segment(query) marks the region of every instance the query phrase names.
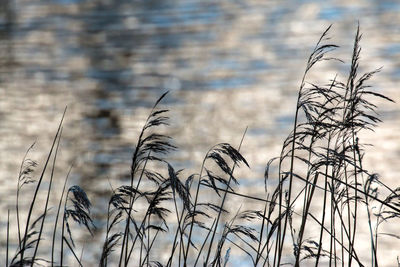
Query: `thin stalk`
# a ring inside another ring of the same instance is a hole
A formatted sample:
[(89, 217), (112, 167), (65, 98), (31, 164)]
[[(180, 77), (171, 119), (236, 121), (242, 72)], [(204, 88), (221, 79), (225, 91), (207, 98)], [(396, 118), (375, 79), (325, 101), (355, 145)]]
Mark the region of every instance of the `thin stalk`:
[(82, 262), (82, 258), (83, 256), (84, 250), (86, 243), (86, 242), (85, 240), (82, 246), (80, 258), (79, 257), (80, 262)]
[[(83, 267), (83, 266), (80, 260), (75, 253), (72, 247), (69, 243), (67, 239), (63, 236), (63, 238), (62, 236), (63, 240), (67, 245), (75, 258), (79, 265), (79, 266)], [(62, 264), (61, 266), (63, 266)]]
[[(266, 240), (260, 253), (262, 255), (265, 249), (267, 248), (267, 255), (265, 260), (263, 266), (265, 266), (266, 262), (269, 258), (270, 252), (273, 246), (274, 241), (269, 248), (268, 245), (270, 240), (273, 235), (272, 228), (274, 223), (271, 222), (271, 218), (273, 210), (270, 209), (268, 213), (267, 221), (270, 222), (271, 226), (271, 227), (269, 230)], [(280, 213), (278, 214), (279, 218), (276, 220), (280, 220), (281, 215)], [(277, 203), (271, 203), (270, 201), (269, 205), (273, 204), (274, 205)], [(268, 261), (268, 266), (270, 265)], [(275, 258), (274, 259), (275, 261)]]
[[(335, 209), (333, 208), (334, 206), (335, 200), (334, 198), (335, 196), (333, 192), (335, 191), (334, 179), (331, 179), (330, 184), (331, 191), (330, 216), (330, 237), (329, 256), (329, 267), (333, 266), (332, 265), (332, 256), (333, 244), (335, 237), (334, 233), (335, 231)], [(328, 175), (325, 175), (326, 179), (327, 179)]]
[(340, 236), (342, 244), (341, 245), (341, 255), (342, 263), (342, 267), (346, 266), (344, 265), (345, 263), (344, 259), (345, 255), (344, 251), (345, 247), (343, 241), (344, 243), (344, 233), (343, 228), (345, 227), (341, 227), (340, 230)]
[(210, 234), (211, 234), (211, 230), (215, 224), (216, 223), (216, 219), (214, 219), (214, 220), (211, 227), (210, 228), (210, 232), (209, 230), (204, 241), (202, 244), (202, 245), (196, 258), (195, 262), (193, 266), (195, 267), (197, 264), (201, 254), (201, 252), (203, 249), (207, 241)]
[[(280, 265), (275, 263), (278, 261), (279, 253), (281, 245), (281, 222), (282, 206), (284, 205), (282, 201), (283, 189), (283, 184), (284, 178), (283, 180), (283, 175), (281, 175), (281, 170), (283, 158), (283, 150), (282, 148), (280, 159), (278, 171), (278, 178), (279, 180), (278, 185), (279, 189), (278, 206), (278, 225), (276, 237), (277, 238), (277, 242), (275, 243), (274, 256), (273, 266), (278, 266)], [(279, 257), (279, 261), (280, 263), (280, 259)]]
[[(357, 73), (359, 53), (360, 51), (358, 44), (361, 38), (359, 32), (360, 28), (358, 24), (353, 50), (352, 61), (349, 77), (346, 86), (345, 103), (347, 104), (344, 108), (343, 116), (351, 114), (350, 115), (350, 123), (351, 137), (354, 145), (355, 138), (353, 117), (354, 115), (354, 98), (353, 94), (355, 94), (354, 89), (354, 83)], [(354, 190), (355, 195), (354, 212), (353, 235), (350, 234), (352, 240), (348, 240), (353, 245), (355, 240), (357, 211), (357, 190)], [(351, 214), (350, 209), (350, 203), (348, 203), (348, 215), (349, 231), (351, 234), (350, 219)], [(355, 186), (357, 189), (357, 172), (355, 172)], [(353, 148), (353, 157), (355, 166), (356, 164), (355, 152)], [(348, 266), (351, 267), (352, 263), (352, 259), (350, 255), (349, 260)], [(347, 175), (346, 164), (345, 167), (345, 173), (346, 183), (348, 183), (347, 179)], [(350, 252), (355, 248), (350, 247)], [(343, 147), (346, 145), (343, 139)], [(347, 98), (347, 94), (349, 91), (349, 98)], [(343, 117), (343, 122), (345, 122), (345, 118)]]
[[(155, 241), (157, 237), (159, 232), (161, 231), (159, 230), (157, 230), (155, 234), (153, 239), (152, 240), (150, 245), (149, 243), (148, 251), (150, 252), (152, 247), (153, 247)], [(146, 255), (142, 262), (141, 262), (140, 266), (144, 266), (144, 264), (150, 255), (149, 253), (146, 253)], [(150, 263), (149, 262), (147, 262), (147, 266), (152, 266), (148, 264)]]
[[(303, 236), (306, 224), (308, 213), (309, 215), (309, 209), (311, 205), (311, 201), (315, 190), (315, 186), (311, 188), (310, 196), (308, 197), (308, 201), (307, 201), (303, 216), (303, 219), (304, 223), (302, 222), (299, 233), (298, 249), (299, 249), (297, 254), (296, 257), (296, 261), (295, 266), (300, 266), (300, 256), (302, 241)], [(318, 180), (318, 173), (316, 173), (313, 184), (316, 184)]]
[[(305, 71), (303, 75), (298, 94), (294, 119), (292, 135), (290, 142), (291, 142), (290, 159), (289, 184), (287, 195), (287, 199), (290, 209), (291, 203), (291, 197), (293, 180), (294, 174), (293, 176), (295, 153), (295, 146), (297, 138), (298, 121), (299, 111), (301, 107), (301, 98), (303, 94), (303, 90), (305, 85), (305, 80), (308, 73), (313, 66), (318, 62), (324, 60), (325, 53), (336, 48), (338, 46), (329, 44), (321, 45), (322, 42), (327, 39), (326, 36), (332, 25), (330, 25), (324, 32), (321, 36), (316, 45), (308, 60)], [(281, 236), (280, 229), (280, 225), (279, 223), (278, 235), (278, 249), (277, 267), (280, 265), (283, 249), (288, 219), (289, 214), (289, 210), (287, 210), (285, 215), (283, 231)], [(280, 196), (280, 205), (282, 202), (282, 196)], [(275, 259), (274, 264), (275, 266)]]
[[(344, 248), (344, 242), (343, 240), (339, 243), (334, 235), (333, 249), (334, 253), (333, 259), (334, 257), (335, 266), (337, 266), (336, 245), (336, 243), (338, 243), (345, 249), (347, 253), (351, 255), (351, 257), (355, 259), (360, 266), (363, 266), (357, 256), (356, 251), (351, 249), (353, 246), (351, 242), (351, 238), (350, 231), (346, 228), (346, 224), (343, 218), (343, 212), (340, 211), (339, 208), (338, 204), (336, 200), (333, 200), (333, 205), (332, 209), (333, 214), (335, 214), (335, 210), (338, 214), (338, 218), (340, 219), (341, 229), (346, 234), (346, 238), (350, 241), (349, 245), (349, 249)], [(334, 234), (336, 235), (335, 232), (336, 232), (335, 227), (335, 223), (333, 223)], [(344, 262), (344, 258), (342, 258), (342, 262)], [(352, 226), (348, 224), (349, 228)]]
[[(354, 199), (355, 197), (354, 204), (354, 213), (353, 218), (354, 216), (353, 229), (352, 244), (354, 247), (356, 233), (357, 229), (357, 222), (358, 202), (358, 195), (357, 190), (354, 190)], [(353, 150), (354, 168), (354, 173), (355, 185), (356, 189), (358, 185), (358, 178), (357, 169), (356, 164), (357, 166), (356, 156), (354, 148), (351, 150)], [(354, 124), (352, 121), (352, 132), (353, 146), (355, 143), (355, 137), (354, 128)]]
[(18, 180), (17, 186), (16, 205), (16, 216), (17, 220), (18, 238), (18, 247), (21, 248), (21, 243), (22, 245), (21, 238), (21, 234), (19, 212), (19, 195), (22, 185), (20, 185), (20, 179), (22, 178), (23, 174), (24, 164), (27, 156), (29, 152), (33, 147), (35, 143), (33, 143), (27, 150), (25, 154), (21, 163)]
[(40, 186), (44, 176), (44, 174), (47, 168), (48, 163), (52, 154), (54, 146), (60, 132), (61, 128), (67, 108), (66, 106), (60, 122), (55, 136), (49, 153), (47, 158), (42, 172), (37, 184), (31, 204), (28, 213), (28, 215), (25, 227), (25, 231), (23, 240), (23, 244), (21, 248), (20, 260), (23, 262), (25, 249), (27, 238), (28, 230), (30, 223), (30, 221), (34, 206)]
[[(364, 194), (365, 200), (365, 204), (367, 215), (371, 241), (371, 253), (372, 257), (371, 262), (371, 266), (379, 267), (378, 266), (377, 251), (375, 245), (374, 235), (372, 227), (371, 214), (369, 207), (369, 200), (367, 196), (365, 195)], [(355, 149), (357, 152), (359, 165), (361, 170), (363, 169), (362, 165), (362, 161), (360, 152), (358, 144), (357, 143)], [(361, 176), (362, 174), (364, 172), (361, 172)], [(370, 184), (372, 182), (371, 180)]]
[[(178, 245), (179, 244), (181, 248), (182, 239), (179, 240), (181, 241), (177, 241), (178, 235), (181, 234), (180, 230), (178, 230), (179, 226), (177, 227), (177, 231), (175, 231), (174, 239), (170, 256), (166, 265), (167, 267), (172, 265), (173, 256), (175, 253), (176, 248)], [(181, 220), (178, 220), (178, 223), (181, 223)], [(180, 263), (179, 261), (179, 265), (180, 267)]]
[[(226, 188), (225, 188), (223, 197), (217, 217), (214, 231), (213, 232), (211, 239), (210, 244), (207, 255), (205, 263), (205, 265), (207, 265), (211, 250), (213, 242), (218, 226), (220, 217), (222, 213), (222, 210), (226, 200), (227, 192), (228, 189), (232, 180), (234, 170), (237, 164), (235, 162), (234, 164), (229, 175), (229, 179)], [(241, 140), (237, 151), (240, 152), (240, 149), (243, 143), (248, 127), (246, 127)]]
[[(143, 137), (147, 126), (150, 119), (156, 107), (159, 103), (168, 93), (168, 90), (159, 98), (153, 106), (149, 116), (147, 118), (143, 128), (142, 129), (139, 136), (136, 148), (133, 154), (132, 159), (130, 176), (130, 185), (133, 189), (133, 180), (134, 182), (136, 168), (138, 167), (138, 154), (143, 141)], [(128, 251), (129, 244), (128, 243), (128, 236), (130, 232), (130, 221), (132, 209), (134, 198), (137, 195), (135, 190), (134, 197), (130, 196), (129, 205), (128, 216), (126, 222), (126, 226), (124, 232), (123, 240), (122, 242), (119, 262), (119, 266), (121, 266), (123, 255), (125, 255), (124, 261), (126, 266), (129, 260)], [(136, 188), (138, 189), (140, 182), (140, 178)], [(145, 165), (148, 163), (146, 158)], [(148, 156), (151, 154), (149, 150)], [(142, 172), (143, 175), (144, 168)], [(134, 248), (132, 247), (131, 251)]]
[(63, 262), (64, 246), (64, 240), (66, 240), (64, 235), (65, 231), (65, 216), (66, 204), (68, 196), (68, 191), (67, 193), (64, 204), (64, 210), (62, 223), (62, 227), (61, 234), (62, 232), (61, 238), (61, 242), (60, 259), (60, 266), (63, 266)]
[(32, 267), (33, 267), (35, 258), (38, 250), (41, 237), (43, 230), (45, 220), (47, 213), (47, 209), (50, 197), (50, 195), (54, 174), (55, 166), (59, 147), (62, 134), (62, 128), (61, 128), (54, 156), (53, 161), (53, 163), (50, 177), (49, 186), (47, 190), (47, 196), (45, 205), (43, 213), (43, 217), (41, 223), (40, 229), (38, 234), (38, 238), (36, 244), (34, 253), (32, 257), (31, 266)]
[[(140, 233), (141, 229), (144, 229), (144, 227), (147, 219), (149, 224), (150, 223), (149, 218), (150, 217), (152, 213), (150, 211), (150, 204), (147, 209), (146, 214), (142, 220), (141, 224), (140, 225), (136, 230), (137, 230), (137, 233), (133, 241), (131, 242), (133, 243), (128, 256), (128, 260), (129, 260), (133, 251), (134, 246), (138, 237), (139, 237), (139, 231)], [(141, 250), (144, 243), (143, 238), (140, 237), (141, 243)], [(145, 237), (145, 230), (142, 231)], [(128, 264), (128, 262), (124, 263), (127, 264)]]
[(202, 174), (207, 157), (210, 152), (214, 147), (213, 145), (212, 149), (211, 147), (206, 154), (205, 158), (203, 160), (202, 165), (200, 171), (199, 178), (197, 186), (195, 195), (195, 199), (193, 207), (193, 211), (192, 220), (191, 219), (189, 234), (187, 239), (186, 252), (184, 256), (184, 263), (183, 263), (185, 267), (187, 266), (187, 259), (190, 247), (191, 239), (194, 223), (194, 219), (196, 211), (197, 204), (199, 192), (200, 190), (201, 180)]
[(371, 262), (371, 266), (378, 266), (377, 255), (377, 250), (376, 252), (374, 237), (371, 222), (371, 217), (369, 209), (368, 199), (369, 198), (365, 197), (367, 213), (369, 229), (370, 233), (371, 243), (371, 253), (372, 257)]
[[(177, 239), (178, 231), (179, 230), (180, 239), (179, 246), (179, 266), (181, 266), (181, 263), (182, 251), (184, 256), (185, 254), (184, 236), (184, 232), (185, 230), (178, 227), (175, 236), (173, 248), (166, 266), (168, 267), (172, 265), (172, 261), (175, 250), (177, 245), (175, 245), (176, 239)], [(183, 220), (185, 208), (185, 205), (182, 205), (182, 211), (180, 216), (178, 220), (178, 226), (180, 226)], [(189, 183), (187, 189), (189, 193), (191, 188), (192, 183)], [(188, 211), (189, 213), (190, 211), (190, 206)], [(205, 185), (207, 184), (202, 184)]]
[[(371, 195), (357, 188), (358, 193), (362, 193), (360, 194), (365, 195), (368, 197), (393, 210), (400, 213), (400, 209), (395, 207), (394, 205), (390, 204), (385, 201)], [(253, 196), (250, 196), (242, 194), (228, 190), (227, 193), (228, 193), (245, 198), (271, 204), (279, 205), (279, 202), (275, 202), (266, 200), (265, 199)], [(318, 172), (320, 176), (321, 175), (325, 176), (331, 180), (331, 182), (334, 181), (350, 187), (351, 189), (355, 189), (355, 187), (351, 185), (349, 185), (337, 178), (336, 179), (334, 174), (329, 175), (322, 172)], [(308, 181), (307, 181), (303, 178), (297, 177), (301, 180), (306, 183), (312, 183)], [(214, 188), (210, 186), (210, 185), (202, 183), (202, 185), (207, 187)], [(317, 186), (315, 187), (323, 191), (324, 189), (323, 187)], [(221, 191), (226, 189), (221, 188), (217, 187), (216, 188)], [(333, 194), (338, 196), (338, 192), (332, 192)], [(287, 208), (286, 204), (281, 206), (286, 209)]]
[(8, 267), (9, 253), (9, 229), (10, 215), (10, 211), (8, 208), (7, 215), (7, 224), (6, 241), (6, 267)]
[(80, 263), (79, 259), (75, 254), (75, 253), (69, 243), (65, 237), (65, 232), (66, 216), (65, 212), (67, 209), (68, 194), (71, 192), (68, 189), (64, 202), (64, 210), (62, 224), (62, 237), (61, 242), (60, 261), (60, 265), (63, 266), (64, 243), (65, 241), (72, 252), (79, 263)]
[(325, 221), (326, 207), (327, 196), (328, 184), (328, 179), (327, 177), (329, 166), (328, 162), (329, 158), (329, 151), (331, 139), (331, 133), (330, 131), (328, 135), (327, 150), (326, 155), (327, 163), (325, 166), (325, 180), (324, 185), (325, 183), (324, 190), (323, 205), (322, 212), (321, 227), (319, 239), (318, 245), (319, 244), (316, 260), (315, 267), (317, 267), (319, 262), (320, 257), (322, 248), (323, 230)]
[[(344, 164), (345, 187), (346, 197), (346, 199), (349, 201), (346, 203), (347, 211), (347, 221), (349, 234), (348, 239), (349, 245), (352, 244), (352, 238), (351, 240), (352, 235), (351, 222), (351, 217), (352, 213), (351, 212), (351, 208), (349, 198), (350, 200), (349, 191), (349, 182), (348, 175), (347, 164)], [(348, 263), (349, 267), (351, 267), (351, 263), (350, 256), (349, 257), (349, 261)], [(350, 255), (351, 253), (353, 249), (354, 248), (350, 247)], [(343, 145), (344, 147), (344, 144)]]
[[(172, 265), (173, 256), (175, 252), (177, 239), (178, 234), (180, 235), (180, 239), (179, 246), (180, 246), (179, 253), (179, 266), (181, 265), (180, 260), (181, 262), (181, 250), (183, 250), (183, 254), (185, 255), (185, 247), (183, 243), (184, 229), (181, 228), (181, 224), (183, 219), (185, 209), (185, 205), (183, 203), (181, 213), (179, 217), (177, 216), (178, 224), (177, 230), (175, 234), (174, 240), (170, 257), (166, 265), (167, 267)], [(176, 212), (177, 214), (178, 215), (176, 200), (175, 188), (173, 191), (174, 196), (174, 200)], [(190, 183), (189, 188), (187, 188), (188, 192), (190, 191), (191, 185)], [(190, 212), (190, 210), (187, 211)]]
[(400, 209), (395, 206), (394, 205), (387, 202), (366, 192), (362, 191), (362, 190), (355, 187), (350, 184), (346, 184), (346, 183), (342, 181), (337, 178), (328, 175), (328, 178), (332, 180), (340, 183), (348, 187), (353, 190), (357, 190), (357, 192), (362, 194), (363, 195), (367, 196), (372, 199), (387, 207), (392, 209), (392, 210), (397, 212), (400, 213)]
[(139, 262), (142, 262), (142, 258), (143, 250), (144, 245), (142, 244), (144, 243), (143, 240), (140, 244), (140, 249)]
[[(267, 206), (265, 203), (264, 208), (262, 220), (261, 228), (260, 232), (258, 245), (256, 258), (255, 262), (255, 266), (257, 266), (259, 260), (261, 259), (262, 255), (260, 252), (261, 248), (262, 241), (264, 229), (266, 218), (266, 214)], [(269, 195), (267, 193), (267, 200)]]
[(147, 266), (149, 266), (149, 261), (150, 245), (150, 227), (149, 227), (151, 220), (151, 213), (148, 217), (148, 224), (147, 222), (148, 227), (147, 242), (147, 248), (148, 248), (146, 253), (147, 261)]
[[(109, 228), (110, 226), (109, 219), (110, 221), (110, 212), (111, 202), (108, 203), (107, 214), (106, 228), (106, 232), (105, 243), (106, 243), (108, 239), (109, 233), (111, 229)], [(107, 266), (107, 258), (109, 257), (105, 257), (104, 260), (104, 265), (101, 266)]]
[[(124, 236), (125, 238), (125, 233), (129, 234), (129, 221), (132, 220), (131, 216), (131, 212), (133, 209), (133, 203), (136, 196), (136, 192), (137, 192), (141, 183), (143, 175), (147, 165), (149, 156), (150, 156), (151, 152), (149, 151), (147, 155), (147, 157), (144, 163), (144, 165), (138, 180), (138, 182), (136, 186), (136, 189), (134, 193), (132, 198), (132, 202), (130, 203), (129, 208), (127, 220), (130, 220), (128, 221), (127, 222), (127, 231), (125, 231)], [(138, 236), (138, 232), (132, 244), (129, 254), (127, 252), (127, 250), (125, 251), (127, 254), (125, 256), (125, 266), (127, 265), (130, 259), (131, 254), (134, 248), (134, 246)], [(126, 244), (127, 248), (126, 249), (128, 249), (129, 244), (128, 243), (128, 239), (126, 239)], [(142, 224), (140, 228), (138, 229), (140, 230), (143, 224), (143, 221)]]
[[(304, 83), (305, 76), (303, 76), (302, 85), (299, 91), (296, 107), (296, 110), (294, 118), (294, 124), (291, 148), (290, 168), (289, 175), (289, 180), (288, 199), (288, 203), (291, 203), (291, 196), (293, 180), (294, 161), (295, 151), (295, 142), (297, 135), (297, 125), (299, 110), (300, 109), (299, 104), (301, 93)], [(285, 237), (288, 219), (288, 214), (289, 210), (287, 210), (285, 215), (283, 231), (280, 243), (281, 243), (279, 248), (277, 266), (281, 265), (280, 264), (283, 248)]]
[(171, 255), (167, 264), (167, 267), (170, 262), (172, 263), (173, 254), (174, 254), (176, 248), (176, 244), (175, 246), (177, 240), (178, 234), (179, 232), (180, 238), (180, 242), (181, 244), (183, 240), (182, 239), (183, 232), (181, 228), (181, 223), (183, 216), (184, 211), (185, 209), (185, 205), (183, 204), (181, 215), (179, 217), (179, 213), (177, 205), (175, 188), (176, 187), (172, 186), (173, 198), (175, 210), (175, 212), (177, 219), (178, 226), (175, 235), (172, 248)]
[[(66, 185), (71, 171), (74, 163), (70, 165), (70, 167), (66, 177), (64, 183), (61, 196), (59, 202), (55, 220), (55, 223), (53, 229), (52, 241), (51, 252), (51, 266), (53, 267), (54, 265), (54, 257), (55, 239), (57, 226), (59, 215), (61, 208), (63, 198), (65, 191)], [(61, 248), (61, 252), (62, 254), (62, 250)], [(62, 262), (60, 265), (62, 266)]]

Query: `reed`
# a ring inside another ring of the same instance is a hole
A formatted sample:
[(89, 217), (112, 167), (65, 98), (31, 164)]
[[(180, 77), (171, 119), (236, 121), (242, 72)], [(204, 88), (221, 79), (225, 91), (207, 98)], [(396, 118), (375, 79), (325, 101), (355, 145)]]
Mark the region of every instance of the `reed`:
[[(94, 230), (104, 232), (104, 241), (100, 251), (99, 266), (228, 266), (233, 253), (240, 252), (247, 256), (249, 265), (260, 266), (300, 265), (359, 266), (379, 266), (379, 238), (383, 235), (400, 238), (396, 233), (381, 233), (378, 227), (400, 217), (400, 188), (389, 188), (378, 175), (365, 169), (363, 164), (364, 146), (359, 137), (360, 132), (373, 130), (380, 121), (374, 99), (393, 100), (371, 89), (368, 82), (380, 69), (359, 75), (361, 33), (358, 25), (355, 38), (349, 73), (342, 81), (338, 74), (322, 85), (308, 81), (309, 74), (321, 61), (338, 60), (329, 54), (339, 47), (329, 41), (330, 26), (324, 31), (310, 55), (299, 87), (292, 131), (284, 141), (280, 155), (267, 162), (264, 175), (264, 192), (263, 196), (243, 195), (236, 191), (240, 185), (235, 173), (236, 168), (248, 168), (249, 164), (240, 151), (247, 129), (237, 147), (224, 143), (217, 144), (207, 151), (198, 172), (183, 178), (182, 170), (177, 170), (168, 161), (169, 152), (177, 149), (172, 142), (172, 138), (159, 132), (160, 128), (169, 125), (168, 110), (158, 107), (167, 94), (163, 94), (155, 103), (138, 137), (131, 159), (129, 183), (110, 189), (111, 195), (107, 208), (105, 229), (96, 229), (90, 212), (91, 203), (83, 189), (79, 185), (68, 186), (68, 178), (72, 168), (68, 171), (53, 224), (50, 260), (41, 257), (39, 249), (44, 231), (44, 223), (49, 212), (48, 206), (62, 130), (63, 115), (42, 171), (36, 183), (30, 175), (38, 163), (27, 158), (30, 147), (22, 162), (17, 186), (15, 214), (17, 220), (18, 246), (14, 256), (9, 259), (9, 222), (7, 226), (7, 243), (6, 266), (33, 266), (42, 263), (54, 266), (65, 266), (65, 253), (72, 255), (74, 261), (67, 264), (83, 266), (73, 237), (76, 223), (92, 235)], [(21, 221), (19, 203), (21, 187), (36, 185), (25, 223)], [(239, 208), (232, 215), (226, 205), (231, 197), (262, 203), (262, 209), (246, 210)], [(369, 229), (370, 258), (359, 250), (360, 228)], [(46, 200), (35, 222), (31, 220), (38, 194), (46, 194)], [(167, 255), (162, 257), (154, 250), (159, 239), (169, 246), (163, 250)], [(46, 169), (52, 164), (48, 188), (41, 188)], [(94, 251), (100, 246), (89, 243)]]

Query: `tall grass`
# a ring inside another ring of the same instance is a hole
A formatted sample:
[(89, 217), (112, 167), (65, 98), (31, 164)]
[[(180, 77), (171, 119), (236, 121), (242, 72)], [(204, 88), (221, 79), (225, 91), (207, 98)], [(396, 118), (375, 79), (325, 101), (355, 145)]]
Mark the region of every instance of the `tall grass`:
[[(129, 183), (112, 189), (107, 208), (107, 219), (103, 243), (98, 261), (100, 266), (210, 266), (226, 266), (235, 262), (229, 262), (232, 253), (243, 253), (253, 266), (307, 265), (352, 266), (379, 266), (379, 226), (400, 216), (400, 188), (390, 188), (383, 183), (377, 174), (368, 171), (363, 167), (364, 146), (359, 137), (360, 132), (373, 130), (380, 121), (377, 115), (374, 99), (392, 100), (370, 88), (368, 81), (379, 69), (359, 75), (361, 33), (357, 27), (349, 74), (341, 81), (338, 74), (324, 85), (308, 82), (308, 74), (323, 60), (339, 60), (328, 55), (339, 46), (329, 43), (330, 26), (323, 32), (309, 58), (299, 88), (292, 131), (284, 141), (280, 155), (267, 163), (264, 177), (265, 193), (261, 196), (244, 195), (237, 192), (239, 183), (234, 171), (239, 167), (248, 168), (249, 164), (240, 152), (246, 132), (237, 148), (227, 143), (221, 143), (212, 147), (206, 152), (200, 169), (186, 178), (168, 162), (168, 152), (177, 149), (172, 143), (172, 138), (158, 132), (158, 128), (168, 125), (168, 110), (159, 108), (160, 103), (167, 96), (166, 92), (157, 100), (144, 124), (132, 153)], [(38, 163), (25, 158), (21, 166), (18, 182), (15, 215), (17, 220), (18, 246), (13, 258), (9, 261), (9, 227), (7, 223), (7, 266), (31, 266), (41, 263), (53, 266), (64, 266), (66, 252), (75, 260), (67, 264), (84, 266), (76, 251), (76, 246), (73, 236), (75, 229), (71, 223), (76, 222), (91, 234), (95, 228), (90, 212), (91, 204), (84, 190), (76, 184), (67, 188), (70, 169), (65, 179), (52, 230), (51, 259), (43, 259), (38, 253), (44, 231), (43, 226), (49, 212), (48, 206), (63, 124), (64, 112), (49, 153), (36, 185), (25, 223), (20, 220), (19, 200), (21, 187), (33, 184), (34, 180), (30, 175)], [(232, 197), (259, 202), (263, 207), (259, 210), (239, 210), (231, 214), (225, 204)], [(44, 193), (47, 197), (37, 219), (32, 222), (31, 218), (37, 201), (37, 194)], [(360, 228), (369, 230), (369, 256), (365, 257), (365, 248), (360, 246)], [(46, 170), (52, 164), (48, 188), (42, 188)], [(160, 240), (167, 244), (161, 256), (155, 245)], [(98, 250), (97, 244), (90, 244), (93, 250)], [(391, 236), (399, 238), (395, 233), (385, 233)]]

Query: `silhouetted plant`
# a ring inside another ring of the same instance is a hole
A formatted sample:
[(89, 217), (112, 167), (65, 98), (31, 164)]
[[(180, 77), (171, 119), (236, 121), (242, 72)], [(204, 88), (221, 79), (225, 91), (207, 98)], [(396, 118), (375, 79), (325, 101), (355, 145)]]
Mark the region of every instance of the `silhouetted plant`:
[[(168, 109), (158, 109), (159, 103), (167, 96), (166, 92), (157, 100), (145, 122), (132, 153), (129, 182), (113, 189), (107, 208), (107, 218), (104, 241), (99, 262), (100, 266), (116, 265), (117, 261), (119, 266), (195, 266), (201, 262), (205, 266), (226, 266), (235, 251), (242, 251), (254, 266), (279, 266), (287, 263), (299, 266), (304, 262), (317, 266), (325, 260), (329, 266), (340, 265), (378, 266), (379, 237), (386, 236), (400, 238), (396, 233), (381, 233), (378, 228), (384, 223), (400, 217), (400, 187), (393, 189), (385, 185), (377, 174), (368, 172), (363, 165), (364, 147), (359, 137), (360, 131), (373, 130), (380, 121), (376, 113), (377, 106), (371, 101), (375, 98), (393, 101), (383, 95), (373, 91), (367, 83), (380, 69), (359, 75), (361, 33), (357, 27), (349, 73), (343, 82), (337, 74), (325, 84), (321, 85), (308, 81), (309, 74), (320, 62), (328, 60), (340, 60), (328, 55), (339, 46), (330, 43), (329, 26), (321, 36), (308, 59), (298, 93), (292, 131), (284, 141), (280, 155), (268, 161), (264, 175), (264, 196), (241, 195), (236, 189), (240, 184), (234, 172), (237, 167), (250, 165), (240, 152), (247, 128), (237, 149), (227, 143), (220, 143), (210, 148), (206, 153), (199, 171), (186, 178), (167, 161), (168, 153), (176, 149), (169, 136), (157, 132), (160, 126), (168, 126)], [(25, 225), (20, 220), (19, 200), (21, 187), (33, 182), (32, 173), (37, 164), (25, 156), (22, 162), (18, 179), (16, 205), (18, 247), (14, 257), (8, 263), (9, 229), (7, 225), (7, 266), (32, 266), (39, 262), (64, 265), (64, 245), (67, 245), (77, 264), (82, 265), (81, 259), (76, 255), (71, 222), (77, 222), (93, 235), (94, 223), (90, 214), (91, 204), (84, 190), (78, 185), (72, 186), (66, 191), (70, 169), (65, 179), (54, 223), (50, 261), (37, 256), (48, 207), (61, 135), (62, 118), (42, 172), (37, 182)], [(32, 223), (31, 218), (38, 191), (52, 155), (53, 161), (45, 205), (38, 218)], [(262, 209), (239, 210), (232, 216), (226, 206), (227, 200), (231, 195), (263, 203)], [(359, 227), (368, 227), (371, 261), (367, 263), (356, 248)], [(170, 247), (164, 249), (168, 254), (167, 261), (153, 252), (155, 243), (160, 239), (167, 240), (172, 237)], [(55, 255), (56, 236), (61, 236), (59, 260)], [(62, 214), (61, 234), (57, 232), (59, 214)], [(365, 209), (367, 220), (360, 217), (361, 208)], [(34, 252), (28, 256), (24, 253), (34, 248)], [(308, 229), (313, 229), (314, 236), (309, 236)]]

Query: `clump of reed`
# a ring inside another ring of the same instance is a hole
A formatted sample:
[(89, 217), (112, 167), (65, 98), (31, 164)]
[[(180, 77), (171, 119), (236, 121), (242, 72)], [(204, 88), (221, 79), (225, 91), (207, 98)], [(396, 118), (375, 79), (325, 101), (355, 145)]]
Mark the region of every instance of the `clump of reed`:
[[(385, 185), (378, 175), (365, 169), (363, 165), (363, 144), (358, 136), (361, 131), (373, 130), (379, 120), (373, 98), (380, 98), (388, 101), (392, 100), (370, 88), (368, 81), (379, 69), (359, 75), (361, 33), (357, 27), (349, 74), (342, 82), (337, 75), (324, 86), (307, 82), (309, 72), (321, 61), (338, 59), (329, 57), (329, 53), (338, 47), (328, 42), (329, 27), (321, 36), (308, 59), (304, 75), (299, 88), (292, 131), (284, 141), (280, 155), (267, 163), (264, 177), (265, 191), (262, 197), (237, 194), (239, 183), (235, 173), (237, 167), (250, 167), (240, 151), (242, 141), (236, 149), (228, 143), (220, 143), (210, 148), (206, 153), (199, 171), (184, 178), (181, 170), (177, 170), (166, 160), (170, 151), (177, 149), (171, 142), (171, 137), (157, 132), (159, 126), (168, 125), (168, 110), (157, 107), (167, 94), (163, 94), (155, 103), (140, 133), (132, 154), (129, 183), (113, 189), (107, 208), (107, 222), (104, 231), (104, 241), (98, 262), (100, 266), (114, 265), (123, 266), (224, 266), (235, 263), (229, 261), (233, 249), (245, 253), (249, 263), (255, 266), (279, 266), (287, 263), (299, 266), (303, 263), (316, 266), (323, 264), (331, 266), (379, 266), (379, 226), (400, 217), (400, 188), (391, 188)], [(44, 223), (49, 212), (48, 204), (62, 131), (63, 115), (42, 172), (36, 182), (34, 193), (25, 222), (20, 222), (19, 189), (35, 182), (30, 175), (38, 163), (24, 158), (19, 175), (16, 199), (16, 210), (18, 240), (17, 251), (9, 259), (9, 224), (7, 228), (7, 266), (31, 266), (42, 263), (53, 266), (63, 266), (65, 253), (71, 253), (76, 261), (70, 264), (83, 266), (76, 252), (71, 222), (78, 223), (91, 234), (95, 228), (90, 212), (91, 204), (84, 190), (76, 184), (67, 189), (68, 171), (55, 215), (51, 239), (51, 259), (44, 259), (38, 256), (38, 249), (41, 244)], [(227, 200), (232, 196), (260, 201), (263, 208), (258, 210), (239, 210), (233, 215), (226, 208)], [(51, 166), (46, 200), (40, 216), (32, 222), (32, 214), (45, 172)], [(368, 227), (369, 237), (370, 258), (365, 258), (358, 248), (360, 227)], [(155, 244), (162, 239), (169, 241), (162, 258), (154, 249)], [(399, 238), (394, 232), (389, 235)]]

